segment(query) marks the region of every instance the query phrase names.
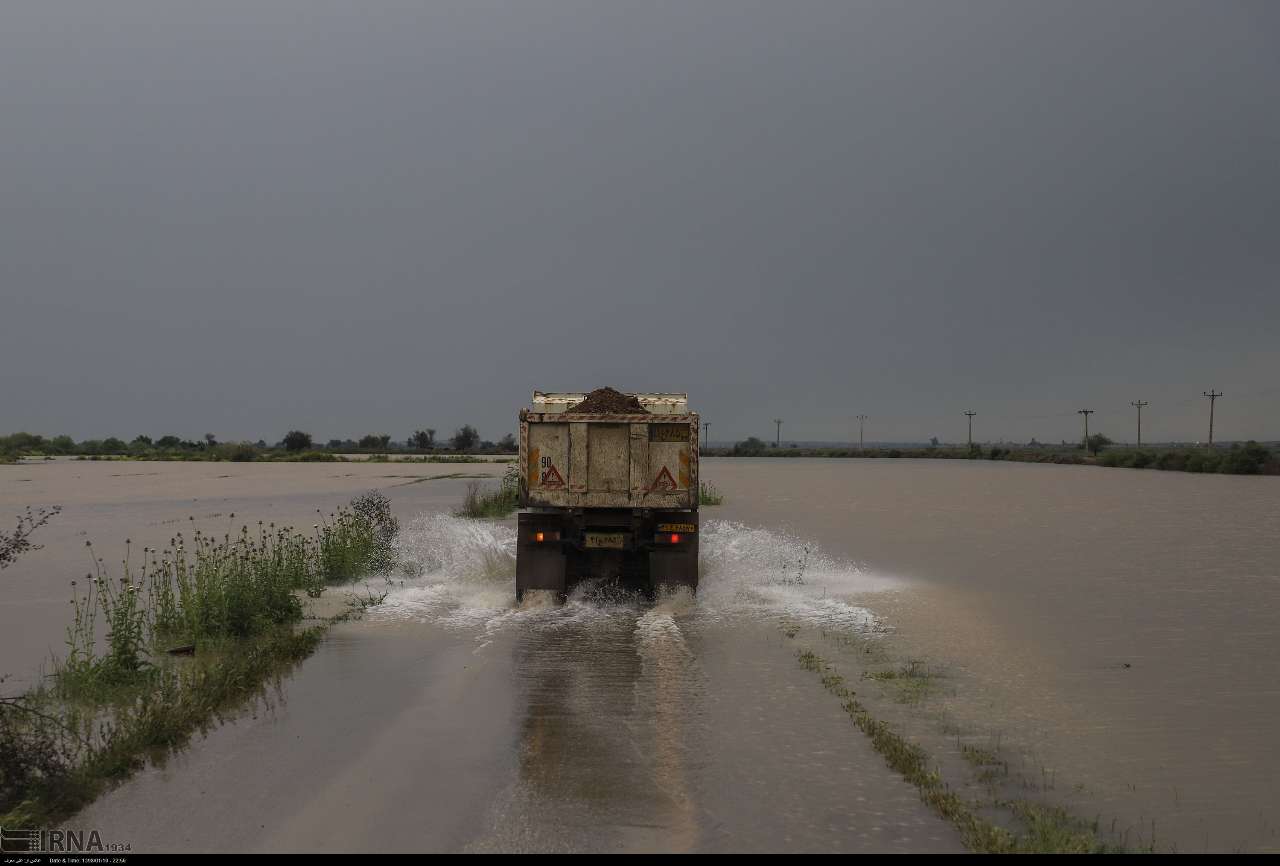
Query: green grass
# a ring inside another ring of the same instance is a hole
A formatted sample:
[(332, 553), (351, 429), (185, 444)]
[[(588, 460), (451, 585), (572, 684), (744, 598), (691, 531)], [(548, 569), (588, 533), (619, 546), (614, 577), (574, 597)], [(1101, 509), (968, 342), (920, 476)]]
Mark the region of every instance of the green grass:
[(895, 699), (902, 703), (919, 703), (937, 688), (937, 673), (930, 671), (923, 661), (912, 660), (900, 668), (863, 673), (864, 677), (878, 682), (890, 689)]
[(973, 766), (979, 768), (993, 766), (1002, 766), (1006, 763), (992, 750), (966, 743), (962, 744), (961, 752), (966, 761)]
[[(94, 570), (73, 584), (66, 656), (57, 661), (51, 682), (22, 695), (0, 699), (0, 825), (44, 826), (84, 806), (108, 785), (142, 766), (147, 758), (181, 746), (194, 734), (261, 691), (265, 682), (284, 673), (314, 649), (326, 625), (303, 627), (300, 591), (316, 597), (330, 586), (391, 568), (396, 525), (384, 496), (370, 492), (329, 515), (320, 514), (309, 533), (260, 524), (217, 539), (197, 531), (189, 538), (178, 532), (164, 550), (144, 548), (139, 562), (127, 552), (120, 577), (110, 576), (90, 544), (86, 549)], [(372, 591), (362, 605), (375, 603)]]
[(479, 482), (470, 482), (461, 508), (455, 512), (455, 516), (477, 519), (495, 519), (509, 517), (520, 505), (519, 484), (519, 468), (513, 464), (506, 471), (497, 489), (483, 488)]
[(34, 692), (5, 704), (0, 717), (0, 822), (3, 826), (47, 827), (78, 811), (110, 787), (144, 766), (148, 759), (159, 761), (249, 700), (266, 694), (266, 685), (282, 677), (317, 647), (325, 626), (316, 626), (302, 630), (279, 626), (249, 638), (225, 642), (191, 658), (169, 659), (157, 668), (146, 687), (98, 693), (94, 699), (68, 703), (49, 691)]
[(724, 500), (724, 496), (714, 486), (707, 482), (701, 482), (699, 486), (699, 503), (703, 506), (717, 506), (723, 504)]
[[(1058, 807), (1021, 800), (997, 803), (1022, 827), (1018, 831), (994, 824), (979, 812), (980, 804), (970, 802), (946, 784), (927, 752), (901, 735), (885, 722), (875, 717), (858, 699), (835, 668), (811, 650), (805, 649), (796, 653), (801, 667), (820, 676), (824, 688), (842, 701), (842, 705), (854, 723), (869, 739), (888, 765), (918, 789), (921, 799), (956, 828), (966, 848), (979, 853), (1099, 853), (1116, 852), (1122, 850), (1102, 838), (1096, 823), (1085, 822)], [(975, 751), (974, 756), (986, 763), (987, 756)], [(906, 679), (895, 674), (890, 680)]]

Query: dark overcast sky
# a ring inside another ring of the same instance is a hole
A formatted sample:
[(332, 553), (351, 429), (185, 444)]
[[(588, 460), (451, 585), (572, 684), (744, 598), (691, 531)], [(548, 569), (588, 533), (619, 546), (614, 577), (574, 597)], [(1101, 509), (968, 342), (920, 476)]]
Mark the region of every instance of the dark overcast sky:
[(1077, 408), (1096, 408), (1092, 429), (1130, 437), (1133, 398), (1150, 399), (1145, 431), (1151, 439), (1203, 437), (1206, 388), (1220, 388), (1218, 436), (1280, 438), (1280, 2), (749, 2), (745, 0), (434, 2), (67, 2), (6, 0), (0, 10), (0, 429), (92, 436), (174, 433), (274, 440), (295, 426), (324, 438), (474, 423), (491, 439), (511, 430), (532, 389), (688, 390), (718, 439), (770, 434), (779, 415), (787, 438), (847, 439), (864, 411), (870, 439), (964, 439), (964, 409), (976, 409), (979, 438), (1077, 437)]

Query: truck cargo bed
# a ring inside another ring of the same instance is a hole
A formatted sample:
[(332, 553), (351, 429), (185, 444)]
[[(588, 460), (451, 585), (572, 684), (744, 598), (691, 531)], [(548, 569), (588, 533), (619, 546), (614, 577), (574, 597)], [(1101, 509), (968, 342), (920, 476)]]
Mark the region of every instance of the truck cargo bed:
[(659, 414), (597, 415), (557, 411), (541, 412), (525, 410), (520, 414), (520, 459), (522, 504), (527, 507), (576, 508), (626, 508), (696, 510), (698, 502), (698, 414)]
[[(655, 594), (677, 588), (696, 590), (698, 582), (699, 416), (689, 412), (686, 394), (624, 394), (607, 388), (588, 394), (534, 392), (533, 408), (520, 411), (519, 452), (521, 511), (518, 518), (516, 596), (520, 600), (528, 590), (550, 591), (562, 598), (577, 585), (587, 582)], [(616, 410), (601, 413), (578, 411), (579, 405)]]

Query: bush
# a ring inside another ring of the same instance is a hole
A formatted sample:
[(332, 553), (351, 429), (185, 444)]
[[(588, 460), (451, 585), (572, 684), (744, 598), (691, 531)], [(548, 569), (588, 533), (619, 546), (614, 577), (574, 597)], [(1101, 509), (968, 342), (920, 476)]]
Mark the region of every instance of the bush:
[(1219, 471), (1222, 461), (1221, 455), (1213, 452), (1194, 451), (1188, 455), (1185, 464), (1185, 471), (1196, 473), (1211, 473)]
[(461, 452), (474, 450), (479, 443), (480, 437), (477, 430), (470, 425), (466, 425), (456, 430), (451, 440), (451, 446), (453, 450)]
[(225, 460), (235, 462), (250, 462), (255, 460), (259, 455), (258, 449), (251, 443), (245, 442), (214, 445), (209, 452), (209, 460)]
[(340, 458), (333, 454), (327, 452), (315, 451), (308, 451), (300, 454), (295, 458), (297, 462), (340, 462)]
[(351, 509), (356, 516), (373, 526), (373, 540), (374, 548), (369, 558), (371, 573), (385, 573), (391, 569), (394, 563), (394, 541), (399, 529), (398, 521), (392, 513), (389, 499), (379, 491), (370, 491), (351, 500)]
[(61, 511), (60, 505), (33, 510), (29, 506), (23, 514), (18, 516), (16, 529), (11, 533), (0, 532), (0, 569), (7, 567), (20, 555), (31, 550), (37, 550), (41, 548), (29, 540), (35, 531), (47, 523), (50, 519)]
[(286, 449), (291, 452), (299, 452), (308, 450), (312, 448), (312, 436), (308, 433), (297, 430), (292, 430), (287, 433), (283, 439), (283, 443)]
[(1220, 471), (1231, 474), (1260, 474), (1270, 459), (1270, 453), (1268, 449), (1255, 441), (1251, 440), (1243, 446), (1235, 443), (1221, 461)]
[(478, 482), (469, 482), (462, 507), (455, 516), (474, 518), (500, 518), (507, 517), (519, 507), (519, 467), (513, 463), (507, 469), (497, 490), (483, 490)]

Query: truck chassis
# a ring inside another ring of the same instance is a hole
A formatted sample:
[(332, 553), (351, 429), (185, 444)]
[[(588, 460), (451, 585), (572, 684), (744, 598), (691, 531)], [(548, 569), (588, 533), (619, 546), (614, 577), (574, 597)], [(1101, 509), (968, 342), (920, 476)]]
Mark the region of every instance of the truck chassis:
[(579, 582), (595, 579), (652, 597), (684, 586), (695, 592), (698, 584), (698, 513), (694, 511), (656, 511), (644, 509), (542, 509), (522, 511), (518, 516), (516, 601), (523, 600), (526, 590), (546, 590), (555, 593), (562, 601)]
[(591, 395), (534, 391), (531, 410), (521, 409), (519, 434), (520, 512), (518, 519), (516, 595), (521, 601), (528, 590), (547, 590), (563, 598), (577, 585), (589, 579), (654, 596), (665, 587), (696, 589), (698, 581), (698, 414), (689, 412), (687, 395), (680, 393), (623, 394), (611, 389), (599, 389)]

